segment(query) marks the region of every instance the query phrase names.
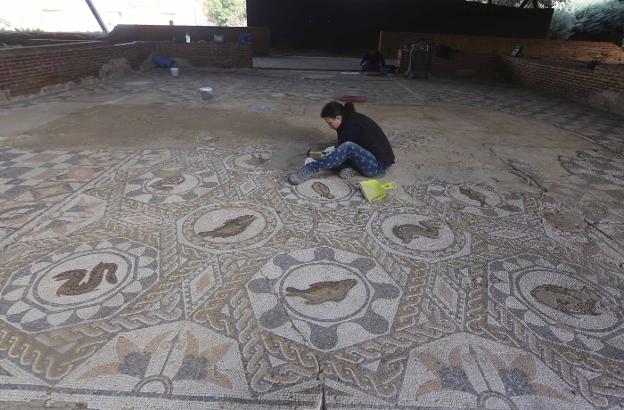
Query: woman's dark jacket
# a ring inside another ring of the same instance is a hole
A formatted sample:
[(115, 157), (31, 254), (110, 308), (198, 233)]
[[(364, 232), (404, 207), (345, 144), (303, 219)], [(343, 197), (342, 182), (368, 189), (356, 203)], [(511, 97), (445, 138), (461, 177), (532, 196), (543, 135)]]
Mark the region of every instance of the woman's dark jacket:
[(339, 144), (350, 141), (360, 146), (373, 154), (377, 160), (383, 163), (383, 165), (388, 166), (396, 161), (392, 148), (388, 139), (382, 130), (373, 120), (362, 114), (354, 112), (343, 117), (341, 126), (336, 130)]

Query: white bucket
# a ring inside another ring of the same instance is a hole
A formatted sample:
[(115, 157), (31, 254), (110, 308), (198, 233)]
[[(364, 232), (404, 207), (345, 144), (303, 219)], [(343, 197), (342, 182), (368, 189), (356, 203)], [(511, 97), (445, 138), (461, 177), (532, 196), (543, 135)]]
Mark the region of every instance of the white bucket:
[(178, 67), (171, 67), (170, 70), (170, 72), (173, 77), (177, 77), (179, 73), (179, 71)]
[(207, 100), (213, 97), (213, 88), (211, 87), (203, 87), (199, 89), (201, 94), (202, 99)]

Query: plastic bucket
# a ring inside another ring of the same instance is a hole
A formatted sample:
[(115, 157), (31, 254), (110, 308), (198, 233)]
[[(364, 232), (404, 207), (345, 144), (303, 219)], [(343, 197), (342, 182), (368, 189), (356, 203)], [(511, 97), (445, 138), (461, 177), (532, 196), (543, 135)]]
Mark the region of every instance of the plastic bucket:
[(383, 184), (377, 180), (373, 180), (360, 181), (360, 187), (365, 197), (368, 201), (375, 201), (384, 198), (386, 194), (386, 190), (396, 188), (396, 182), (391, 182)]
[(199, 89), (201, 94), (202, 99), (207, 100), (212, 98), (213, 96), (213, 88), (211, 87), (203, 87)]
[(178, 67), (172, 67), (169, 69), (172, 76), (174, 77), (178, 77), (179, 73), (179, 71)]

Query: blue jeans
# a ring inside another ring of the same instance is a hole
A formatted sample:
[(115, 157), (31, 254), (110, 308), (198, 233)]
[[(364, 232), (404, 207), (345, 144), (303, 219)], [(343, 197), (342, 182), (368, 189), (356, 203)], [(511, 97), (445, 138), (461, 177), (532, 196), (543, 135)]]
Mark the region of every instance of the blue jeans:
[(346, 142), (339, 145), (333, 152), (314, 162), (305, 166), (311, 171), (316, 172), (341, 167), (351, 166), (367, 177), (377, 177), (382, 176), (386, 173), (388, 166), (378, 161), (373, 154), (353, 142)]

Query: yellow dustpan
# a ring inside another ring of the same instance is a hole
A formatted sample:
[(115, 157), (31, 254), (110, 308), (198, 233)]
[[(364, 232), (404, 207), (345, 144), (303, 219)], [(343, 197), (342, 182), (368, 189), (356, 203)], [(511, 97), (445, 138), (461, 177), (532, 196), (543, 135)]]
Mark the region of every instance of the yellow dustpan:
[(369, 201), (375, 201), (384, 198), (386, 194), (386, 190), (396, 188), (396, 182), (390, 182), (383, 184), (379, 181), (373, 179), (360, 182), (360, 187), (365, 197)]

